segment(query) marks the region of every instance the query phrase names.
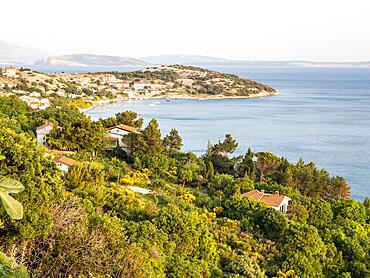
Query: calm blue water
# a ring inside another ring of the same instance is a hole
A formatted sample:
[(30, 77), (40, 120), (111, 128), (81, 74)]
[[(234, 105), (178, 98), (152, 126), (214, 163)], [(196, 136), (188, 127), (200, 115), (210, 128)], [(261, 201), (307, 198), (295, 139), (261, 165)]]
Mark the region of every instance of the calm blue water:
[(370, 69), (317, 69), (239, 68), (213, 68), (220, 71), (235, 73), (241, 76), (259, 81), (278, 89), (281, 95), (267, 98), (244, 100), (177, 100), (169, 102), (162, 101), (159, 106), (149, 106), (151, 100), (118, 103), (92, 110), (88, 113), (93, 119), (108, 117), (125, 110), (134, 110), (147, 121), (154, 117), (158, 119), (163, 133), (168, 133), (173, 126), (178, 129), (183, 139), (185, 151), (192, 151), (198, 154), (204, 153), (209, 139), (213, 144), (222, 139), (226, 133), (231, 133), (239, 142), (238, 153), (244, 153), (249, 146), (255, 151), (269, 151), (295, 162), (302, 156), (306, 162), (313, 161), (320, 167), (327, 168), (331, 174), (345, 177), (351, 185), (353, 198), (363, 200), (366, 195), (370, 197)]

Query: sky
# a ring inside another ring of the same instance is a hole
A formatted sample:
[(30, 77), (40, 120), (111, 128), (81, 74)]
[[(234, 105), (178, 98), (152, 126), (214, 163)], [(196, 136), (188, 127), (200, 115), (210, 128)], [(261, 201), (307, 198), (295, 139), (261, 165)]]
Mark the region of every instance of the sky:
[(53, 55), (80, 53), (87, 53), (136, 57), (163, 54), (195, 54), (242, 60), (300, 60), (323, 61), (370, 61), (370, 1), (366, 0), (319, 0), (246, 0), (242, 1), (236, 0), (221, 1), (217, 0), (98, 0), (65, 0), (61, 1), (39, 0), (8, 0), (0, 3), (1, 15), (0, 40), (43, 50)]

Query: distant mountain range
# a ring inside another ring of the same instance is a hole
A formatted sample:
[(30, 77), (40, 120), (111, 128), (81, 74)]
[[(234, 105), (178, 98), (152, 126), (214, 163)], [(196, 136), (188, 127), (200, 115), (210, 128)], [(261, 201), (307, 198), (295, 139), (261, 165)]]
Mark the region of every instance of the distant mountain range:
[(88, 54), (77, 54), (54, 56), (50, 56), (43, 51), (20, 46), (10, 43), (0, 41), (0, 64), (31, 65), (54, 67), (141, 67), (145, 66), (177, 64), (199, 66), (219, 66), (242, 67), (343, 67), (366, 68), (370, 68), (370, 61), (360, 62), (315, 62), (302, 60), (292, 61), (241, 61), (201, 55), (177, 54), (150, 56), (142, 57), (138, 59), (127, 57), (102, 55)]
[(128, 57), (112, 56), (103, 55), (85, 54), (73, 54), (70, 55), (53, 56), (37, 60), (34, 64), (41, 66), (52, 66), (75, 67), (106, 67), (113, 66), (111, 67), (124, 66), (144, 66), (149, 64), (145, 62), (138, 59)]
[(35, 49), (24, 47), (14, 44), (2, 41), (0, 41), (0, 63), (3, 64), (31, 64), (36, 60), (49, 55), (49, 54), (43, 51)]
[(167, 64), (165, 65), (174, 64), (184, 64), (189, 65), (208, 64), (221, 63), (219, 64), (232, 62), (232, 60), (228, 60), (226, 59), (208, 56), (200, 55), (177, 54), (172, 54), (168, 55), (161, 55), (151, 56), (141, 57), (140, 59), (147, 62), (151, 64)]
[(142, 60), (152, 64), (176, 64), (189, 65), (200, 66), (204, 65), (215, 66), (224, 66), (259, 67), (370, 67), (370, 61), (360, 62), (315, 62), (302, 60), (290, 61), (249, 61), (233, 60), (214, 57), (208, 56), (196, 55), (176, 54), (171, 55), (162, 55), (143, 57), (139, 58)]

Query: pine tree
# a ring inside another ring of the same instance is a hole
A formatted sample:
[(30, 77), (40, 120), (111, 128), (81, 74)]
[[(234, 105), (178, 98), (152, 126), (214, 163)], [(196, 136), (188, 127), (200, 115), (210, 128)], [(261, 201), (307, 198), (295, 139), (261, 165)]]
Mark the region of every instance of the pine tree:
[(168, 154), (172, 155), (178, 153), (181, 149), (182, 145), (183, 146), (181, 137), (176, 129), (171, 129), (170, 133), (164, 138), (163, 143), (165, 149)]
[(246, 154), (244, 156), (241, 162), (238, 164), (237, 169), (238, 175), (239, 177), (243, 177), (247, 176), (252, 180), (256, 179), (255, 178), (256, 172), (256, 162), (252, 159), (254, 158), (254, 154), (249, 147), (248, 150)]
[(238, 145), (237, 141), (233, 138), (231, 134), (226, 134), (225, 139), (224, 141), (214, 145), (213, 148), (213, 153), (219, 155), (227, 156), (227, 155), (232, 153), (237, 149)]
[(143, 130), (142, 135), (143, 142), (143, 146), (139, 147), (143, 152), (149, 154), (162, 153), (164, 150), (164, 148), (161, 137), (161, 134), (158, 123), (156, 119), (152, 119), (149, 123), (147, 127)]
[(137, 113), (133, 111), (124, 111), (126, 112), (117, 113), (116, 116), (116, 120), (117, 124), (123, 124), (139, 128), (141, 128), (143, 124), (143, 119), (141, 118), (137, 118)]

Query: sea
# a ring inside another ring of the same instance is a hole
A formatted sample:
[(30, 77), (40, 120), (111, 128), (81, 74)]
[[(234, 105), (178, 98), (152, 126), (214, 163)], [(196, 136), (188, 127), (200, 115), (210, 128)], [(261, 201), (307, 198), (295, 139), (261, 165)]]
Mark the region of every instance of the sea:
[(92, 119), (104, 118), (112, 116), (119, 112), (129, 110), (135, 111), (147, 122), (154, 117), (158, 120), (163, 136), (173, 128), (177, 128), (183, 140), (183, 150), (201, 155), (205, 153), (208, 142), (216, 143), (224, 139), (225, 134), (230, 133), (238, 142), (238, 148), (234, 155), (244, 154), (249, 147), (254, 151), (269, 151), (296, 163), (301, 157), (307, 162), (313, 161), (318, 167), (327, 169), (332, 176), (342, 176), (350, 183), (352, 199), (361, 200), (370, 194), (370, 69), (360, 68), (258, 68), (212, 67), (212, 69), (223, 72), (232, 73), (267, 84), (278, 90), (280, 94), (277, 96), (253, 99), (195, 100), (159, 100), (159, 104), (153, 104), (154, 100), (130, 101), (116, 103), (94, 109), (88, 112)]

